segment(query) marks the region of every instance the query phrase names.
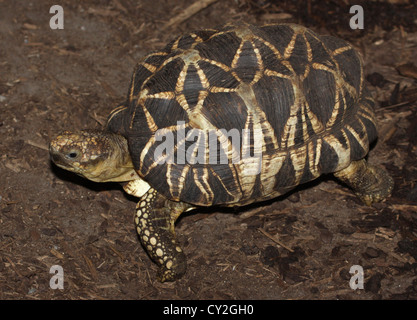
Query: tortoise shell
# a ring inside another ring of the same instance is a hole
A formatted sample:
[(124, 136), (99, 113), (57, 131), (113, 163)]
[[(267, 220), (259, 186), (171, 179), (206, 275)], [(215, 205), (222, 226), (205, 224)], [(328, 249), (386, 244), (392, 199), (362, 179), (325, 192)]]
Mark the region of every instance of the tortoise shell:
[(365, 87), (361, 58), (350, 44), (336, 37), (319, 35), (304, 27), (291, 24), (279, 24), (256, 27), (243, 22), (214, 29), (201, 30), (178, 37), (162, 50), (148, 54), (138, 64), (133, 74), (126, 103), (113, 110), (108, 119), (108, 129), (127, 137), (133, 163), (140, 177), (169, 199), (204, 206), (219, 204), (226, 205), (245, 204), (278, 196), (303, 183), (314, 179), (325, 173), (336, 172), (347, 167), (351, 161), (362, 159), (368, 152), (369, 145), (377, 136), (373, 108), (373, 101)]

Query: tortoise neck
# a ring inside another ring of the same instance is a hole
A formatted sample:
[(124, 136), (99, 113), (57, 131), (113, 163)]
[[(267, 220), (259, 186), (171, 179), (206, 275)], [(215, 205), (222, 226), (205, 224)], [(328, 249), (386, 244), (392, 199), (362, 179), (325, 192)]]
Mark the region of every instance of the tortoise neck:
[(129, 152), (127, 139), (123, 136), (122, 135), (109, 132), (105, 132), (105, 134), (107, 134), (109, 139), (114, 142), (114, 153), (120, 161), (119, 161), (121, 165), (127, 165), (131, 164), (132, 168), (133, 166)]
[(113, 150), (111, 158), (113, 158), (114, 168), (114, 172), (115, 176), (108, 181), (121, 182), (134, 180), (139, 178), (134, 168), (130, 154), (128, 146), (128, 142), (126, 138), (122, 135), (109, 132), (105, 132), (104, 134), (108, 135), (109, 140), (113, 141)]

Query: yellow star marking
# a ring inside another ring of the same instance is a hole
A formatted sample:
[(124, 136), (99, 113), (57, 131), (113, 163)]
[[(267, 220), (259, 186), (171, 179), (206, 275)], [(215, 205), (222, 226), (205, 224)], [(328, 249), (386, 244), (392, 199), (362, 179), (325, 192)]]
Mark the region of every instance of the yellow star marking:
[(203, 167), (203, 175), (199, 174), (199, 171), (195, 168), (193, 168), (193, 175), (196, 185), (204, 196), (206, 198), (205, 199), (204, 203), (211, 204), (213, 201), (214, 197), (214, 193), (211, 188), (208, 179), (208, 171), (207, 167)]
[(345, 52), (354, 49), (350, 46), (344, 46), (346, 47), (341, 47), (336, 49), (332, 51), (332, 55), (335, 56)]
[(114, 116), (115, 116), (119, 113), (127, 109), (128, 108), (124, 105), (120, 105), (122, 106), (119, 106), (112, 110), (109, 117), (107, 121), (107, 124), (110, 123)]
[(255, 39), (261, 42), (271, 50), (276, 56), (277, 60), (281, 60), (283, 59), (280, 52), (279, 51), (276, 47), (269, 42), (264, 39), (257, 36), (254, 36), (254, 40)]
[(283, 74), (272, 70), (266, 69), (265, 68), (264, 73), (265, 75), (270, 76), (288, 79), (292, 79), (294, 77), (292, 76)]

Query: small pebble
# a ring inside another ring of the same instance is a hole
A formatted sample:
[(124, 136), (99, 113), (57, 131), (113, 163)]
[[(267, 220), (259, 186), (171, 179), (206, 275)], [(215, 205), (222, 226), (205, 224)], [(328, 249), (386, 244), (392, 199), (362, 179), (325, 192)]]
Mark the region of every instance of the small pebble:
[(374, 72), (366, 77), (366, 80), (370, 82), (372, 84), (370, 85), (376, 86), (380, 88), (382, 88), (385, 84), (387, 82), (384, 77), (384, 76), (376, 72)]
[(374, 258), (378, 257), (380, 253), (379, 254), (379, 250), (376, 249), (371, 247), (367, 247), (365, 251), (365, 255), (369, 257), (370, 258)]
[(270, 267), (274, 266), (275, 264), (276, 263), (277, 263), (280, 256), (279, 251), (276, 247), (272, 246), (267, 246), (261, 253), (260, 259), (262, 263)]
[(351, 274), (350, 274), (348, 269), (343, 269), (339, 272), (339, 276), (344, 280), (350, 280), (352, 276)]
[(240, 249), (244, 254), (248, 256), (258, 254), (260, 250), (259, 249), (256, 245), (254, 245), (244, 244)]
[(316, 240), (312, 240), (307, 243), (308, 248), (313, 251), (315, 251), (321, 248), (322, 245), (322, 241), (318, 239), (314, 239)]
[(383, 279), (383, 275), (379, 273), (377, 273), (371, 277), (366, 283), (365, 286), (365, 290), (368, 291), (373, 292), (371, 293), (377, 294), (381, 288), (381, 280)]
[(323, 243), (330, 243), (332, 241), (333, 235), (328, 229), (321, 229), (320, 232), (320, 238)]

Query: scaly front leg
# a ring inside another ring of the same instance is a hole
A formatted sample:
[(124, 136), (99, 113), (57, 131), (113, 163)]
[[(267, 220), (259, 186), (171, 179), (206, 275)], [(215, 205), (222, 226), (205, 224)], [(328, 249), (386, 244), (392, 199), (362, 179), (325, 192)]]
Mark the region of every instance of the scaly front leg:
[(171, 201), (162, 196), (155, 189), (151, 188), (142, 196), (137, 205), (135, 221), (140, 239), (142, 244), (154, 262), (160, 267), (157, 276), (159, 281), (163, 282), (168, 281), (173, 281), (183, 276), (186, 271), (186, 258), (181, 248), (178, 244), (175, 236), (174, 223), (181, 213), (192, 207), (190, 205), (180, 202)]

